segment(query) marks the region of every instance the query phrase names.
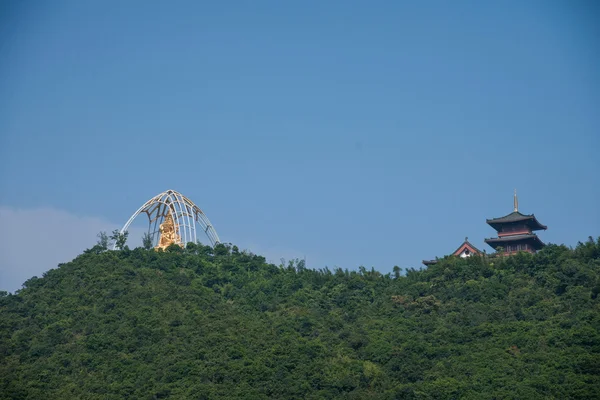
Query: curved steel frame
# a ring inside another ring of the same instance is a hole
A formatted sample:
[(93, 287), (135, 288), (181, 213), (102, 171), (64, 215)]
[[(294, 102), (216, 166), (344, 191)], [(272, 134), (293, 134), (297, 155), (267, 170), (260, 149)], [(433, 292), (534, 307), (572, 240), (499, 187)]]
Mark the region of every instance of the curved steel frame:
[[(142, 205), (130, 218), (120, 231), (122, 235), (139, 214), (143, 213), (147, 214), (149, 221), (149, 228), (148, 233), (151, 237), (153, 246), (157, 245), (160, 235), (159, 231), (160, 225), (170, 210), (174, 221), (179, 227), (179, 232), (183, 246), (189, 242), (197, 243), (196, 228), (198, 223), (210, 241), (212, 246), (220, 242), (218, 235), (214, 228), (207, 217), (198, 206), (186, 197), (179, 193), (173, 190), (168, 190), (157, 195)], [(113, 249), (115, 248), (115, 244), (113, 244)]]

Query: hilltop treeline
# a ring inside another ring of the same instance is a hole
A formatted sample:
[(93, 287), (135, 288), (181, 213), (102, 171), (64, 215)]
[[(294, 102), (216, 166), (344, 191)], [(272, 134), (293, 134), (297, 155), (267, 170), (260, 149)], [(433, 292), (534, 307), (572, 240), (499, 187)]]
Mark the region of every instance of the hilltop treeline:
[(593, 399), (600, 391), (600, 241), (591, 238), (573, 249), (551, 244), (535, 255), (523, 253), (507, 258), (472, 257), (467, 259), (448, 257), (428, 269), (400, 271), (385, 275), (373, 270), (310, 270), (297, 260), (278, 266), (230, 245), (207, 246), (190, 244), (184, 249), (172, 245), (165, 253), (142, 249), (107, 251), (100, 245), (38, 278), (29, 279), (18, 293), (0, 295), (0, 398), (5, 399), (164, 399), (268, 399), (459, 399)]

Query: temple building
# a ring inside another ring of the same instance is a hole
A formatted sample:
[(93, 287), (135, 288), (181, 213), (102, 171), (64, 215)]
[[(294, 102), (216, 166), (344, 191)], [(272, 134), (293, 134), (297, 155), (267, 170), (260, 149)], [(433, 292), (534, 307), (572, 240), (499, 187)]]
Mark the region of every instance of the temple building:
[[(482, 252), (474, 246), (468, 241), (468, 237), (466, 237), (464, 242), (452, 253), (452, 256), (455, 256), (463, 258), (469, 257), (475, 254), (481, 254)], [(427, 266), (432, 265), (437, 263), (439, 261), (436, 259), (434, 260), (422, 260), (423, 264)]]
[(514, 208), (513, 212), (505, 216), (499, 218), (487, 219), (486, 222), (498, 232), (498, 237), (485, 239), (485, 242), (497, 251), (502, 250), (503, 255), (510, 255), (522, 251), (533, 253), (545, 246), (545, 245), (534, 232), (538, 230), (546, 230), (547, 226), (541, 224), (536, 218), (534, 214), (529, 215), (523, 214), (518, 211), (518, 201), (515, 189), (514, 200)]

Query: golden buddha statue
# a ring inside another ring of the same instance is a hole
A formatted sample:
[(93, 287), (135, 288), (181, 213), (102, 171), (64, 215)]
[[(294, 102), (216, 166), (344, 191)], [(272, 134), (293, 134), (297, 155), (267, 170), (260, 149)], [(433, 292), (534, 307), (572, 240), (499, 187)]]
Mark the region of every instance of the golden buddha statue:
[(179, 233), (179, 226), (174, 222), (170, 209), (165, 217), (164, 222), (159, 225), (160, 235), (159, 242), (155, 249), (165, 249), (172, 244), (180, 244), (181, 240)]

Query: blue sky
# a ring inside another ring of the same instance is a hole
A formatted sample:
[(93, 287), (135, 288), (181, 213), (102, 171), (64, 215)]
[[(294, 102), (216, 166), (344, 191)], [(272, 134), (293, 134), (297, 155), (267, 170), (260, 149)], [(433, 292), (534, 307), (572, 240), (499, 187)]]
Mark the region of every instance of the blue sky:
[(119, 228), (142, 203), (166, 189), (178, 190), (205, 210), (223, 240), (265, 255), (273, 261), (306, 256), (309, 268), (370, 266), (387, 273), (395, 266), (420, 267), (420, 260), (451, 253), (467, 235), (475, 246), (492, 251), (482, 240), (495, 234), (484, 220), (512, 212), (512, 189), (518, 188), (521, 212), (534, 213), (549, 229), (539, 235), (545, 242), (572, 244), (600, 234), (600, 73), (600, 7), (593, 1), (411, 2), (311, 2), (250, 1), (238, 2), (123, 2), (4, 2), (0, 7), (0, 245), (0, 288), (14, 290), (29, 276), (38, 275), (94, 245), (98, 230)]

